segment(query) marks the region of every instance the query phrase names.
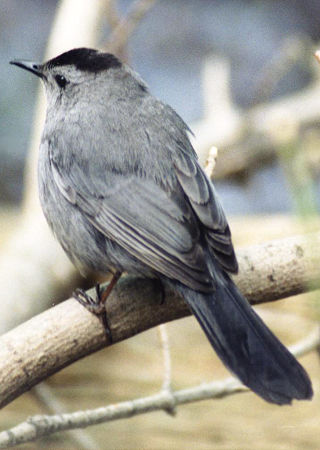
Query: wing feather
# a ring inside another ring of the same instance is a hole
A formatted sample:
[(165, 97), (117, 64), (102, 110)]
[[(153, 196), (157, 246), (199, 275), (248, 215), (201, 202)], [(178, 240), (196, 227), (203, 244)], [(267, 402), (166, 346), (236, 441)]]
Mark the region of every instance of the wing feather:
[(175, 165), (177, 176), (181, 186), (189, 200), (194, 211), (201, 223), (203, 224), (206, 240), (213, 254), (224, 269), (232, 273), (237, 273), (238, 266), (233, 247), (230, 230), (223, 210), (213, 185), (198, 164), (196, 160), (189, 162), (186, 154), (181, 154), (175, 161)]

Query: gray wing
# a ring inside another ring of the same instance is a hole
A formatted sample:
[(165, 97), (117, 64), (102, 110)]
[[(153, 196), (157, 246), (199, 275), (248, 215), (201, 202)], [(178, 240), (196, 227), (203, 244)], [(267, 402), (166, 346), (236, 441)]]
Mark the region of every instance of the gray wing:
[[(191, 207), (185, 199), (182, 191), (171, 195), (152, 181), (134, 176), (120, 176), (116, 174), (108, 173), (103, 196), (94, 188), (94, 182), (88, 178), (89, 174), (83, 172), (79, 165), (74, 164), (68, 173), (63, 171), (51, 160), (54, 179), (60, 191), (68, 201), (80, 209), (97, 229), (108, 238), (114, 241), (138, 259), (156, 271), (171, 278), (177, 279), (188, 286), (201, 291), (213, 291), (213, 280), (206, 263), (206, 259), (200, 240), (200, 232), (197, 220)], [(106, 192), (106, 183), (109, 187)]]

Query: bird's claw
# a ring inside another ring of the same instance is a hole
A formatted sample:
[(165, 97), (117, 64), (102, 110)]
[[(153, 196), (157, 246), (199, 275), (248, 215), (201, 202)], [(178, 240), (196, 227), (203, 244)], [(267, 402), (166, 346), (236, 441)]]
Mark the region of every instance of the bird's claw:
[(102, 297), (102, 293), (101, 288), (99, 284), (95, 285), (96, 294), (95, 298), (90, 296), (87, 292), (82, 289), (78, 288), (73, 292), (73, 297), (83, 306), (90, 312), (99, 317), (102, 322), (103, 326), (104, 326), (105, 332), (110, 342), (112, 343), (112, 336), (110, 328), (108, 323), (105, 305), (104, 299)]

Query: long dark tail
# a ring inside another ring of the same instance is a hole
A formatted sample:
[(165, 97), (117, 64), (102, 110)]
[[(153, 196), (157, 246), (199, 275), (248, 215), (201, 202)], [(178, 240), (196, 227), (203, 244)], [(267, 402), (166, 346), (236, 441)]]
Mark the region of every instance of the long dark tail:
[(175, 287), (186, 300), (207, 336), (214, 349), (223, 362), (243, 383), (268, 402), (279, 404), (290, 404), (293, 399), (310, 399), (313, 394), (311, 382), (305, 370), (294, 357), (266, 326), (239, 291), (233, 282), (227, 275), (223, 275), (223, 279), (219, 283), (216, 291), (212, 294), (205, 294), (191, 290), (178, 282), (174, 282)]

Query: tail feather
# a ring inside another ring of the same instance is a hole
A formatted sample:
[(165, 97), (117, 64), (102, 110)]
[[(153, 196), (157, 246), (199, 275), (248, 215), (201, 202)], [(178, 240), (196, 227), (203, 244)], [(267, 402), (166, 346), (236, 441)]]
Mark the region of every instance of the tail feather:
[(295, 358), (267, 327), (242, 295), (229, 277), (226, 274), (213, 294), (204, 294), (190, 289), (179, 283), (175, 282), (175, 287), (186, 300), (207, 336), (211, 344), (222, 361), (243, 383), (268, 402), (279, 404), (290, 404), (293, 399), (310, 399), (313, 394), (311, 383), (307, 373)]

